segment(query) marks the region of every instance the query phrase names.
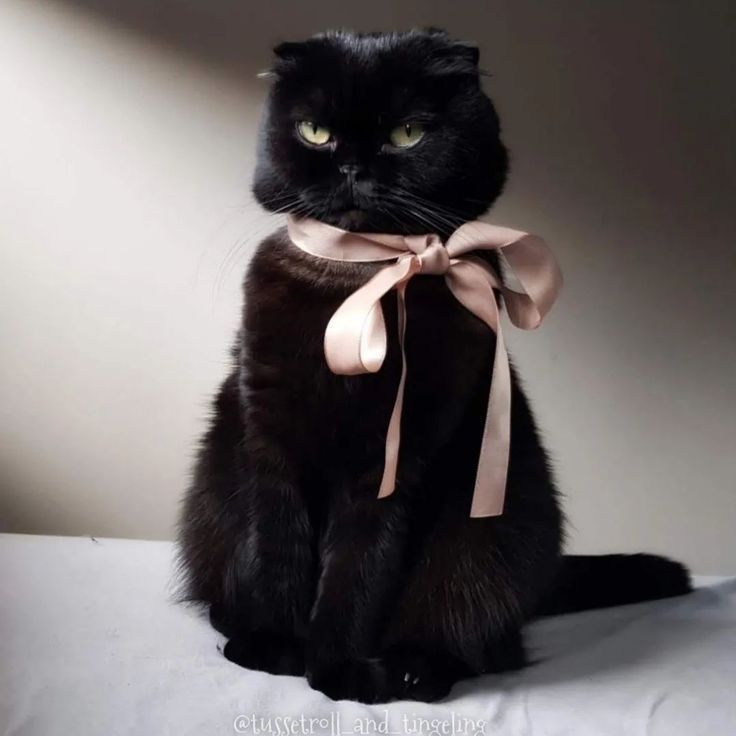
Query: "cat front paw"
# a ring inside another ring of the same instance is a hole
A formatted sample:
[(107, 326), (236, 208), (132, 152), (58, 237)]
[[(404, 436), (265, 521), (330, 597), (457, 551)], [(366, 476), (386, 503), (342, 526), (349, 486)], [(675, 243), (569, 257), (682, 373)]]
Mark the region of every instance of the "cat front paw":
[(224, 647), (223, 654), (228, 660), (245, 668), (267, 672), (271, 674), (303, 676), (305, 671), (304, 642), (288, 634), (261, 631), (259, 632), (240, 632), (233, 635)]
[(389, 670), (400, 675), (401, 685), (395, 696), (399, 699), (426, 702), (434, 702), (445, 698), (458, 680), (471, 674), (466, 666), (452, 655), (435, 653), (431, 654), (419, 648), (398, 645), (390, 648), (384, 653), (384, 660)]
[(431, 660), (415, 657), (406, 660), (394, 661), (393, 666), (398, 671), (404, 673), (401, 679), (402, 683), (400, 690), (396, 697), (403, 700), (411, 700), (425, 702), (434, 702), (445, 698), (449, 693), (455, 681), (453, 677), (435, 667)]
[(382, 703), (397, 699), (433, 702), (445, 698), (459, 677), (457, 667), (448, 659), (426, 656), (421, 652), (402, 649), (389, 650), (384, 657), (347, 660), (341, 662), (315, 666), (308, 669), (307, 678), (311, 687), (322, 692), (333, 700), (351, 700), (371, 704)]
[(351, 659), (335, 663), (317, 665), (307, 671), (307, 679), (313, 689), (320, 691), (333, 700), (351, 700), (371, 704), (387, 702), (395, 697), (402, 687), (403, 674), (393, 670), (380, 658)]

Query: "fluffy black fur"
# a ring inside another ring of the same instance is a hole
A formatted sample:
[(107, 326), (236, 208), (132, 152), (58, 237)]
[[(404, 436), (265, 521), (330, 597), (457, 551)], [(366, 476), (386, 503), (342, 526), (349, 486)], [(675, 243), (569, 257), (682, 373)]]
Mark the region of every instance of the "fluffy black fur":
[[(341, 302), (376, 270), (371, 264), (342, 264), (316, 259), (293, 247), (282, 229), (262, 241), (247, 271), (242, 329), (234, 351), (234, 368), (219, 392), (181, 519), (181, 556), (188, 598), (208, 604), (213, 625), (228, 637), (224, 655), (243, 667), (306, 676), (312, 686), (332, 697), (377, 702), (397, 698), (438, 700), (461, 678), (521, 666), (526, 662), (520, 627), (532, 616), (676, 595), (689, 591), (688, 575), (680, 564), (652, 556), (586, 558), (561, 556), (562, 518), (553, 481), (525, 396), (514, 376), (511, 449), (506, 509), (500, 518), (469, 519), (469, 508), (481, 434), (494, 338), (486, 327), (454, 300), (441, 277), (417, 277), (408, 289), (408, 373), (398, 485), (392, 497), (377, 501), (386, 429), (400, 371), (394, 298), (384, 299), (390, 349), (380, 373), (346, 378), (331, 374), (325, 363), (322, 341), (325, 324)], [(448, 232), (485, 211), (501, 192), (508, 168), (494, 107), (479, 85), (478, 50), (434, 31), (389, 34), (332, 33), (277, 47), (274, 80), (262, 130), (254, 192), (266, 209), (312, 216), (349, 229), (393, 232)], [(398, 150), (388, 145), (390, 129), (405, 123), (422, 123), (427, 133), (414, 148)], [(305, 144), (296, 133), (299, 120), (313, 120), (333, 131), (333, 141), (320, 149)]]

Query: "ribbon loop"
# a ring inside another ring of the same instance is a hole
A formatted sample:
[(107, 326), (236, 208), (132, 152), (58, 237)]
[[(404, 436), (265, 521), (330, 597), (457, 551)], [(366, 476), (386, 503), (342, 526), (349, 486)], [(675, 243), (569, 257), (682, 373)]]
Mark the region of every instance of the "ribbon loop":
[[(503, 511), (510, 445), (511, 376), (494, 290), (500, 290), (512, 324), (522, 329), (536, 329), (553, 305), (562, 284), (561, 272), (544, 240), (527, 233), (476, 221), (466, 223), (456, 230), (444, 246), (437, 235), (409, 236), (349, 232), (312, 219), (299, 219), (289, 216), (287, 220), (290, 238), (297, 247), (317, 257), (349, 262), (370, 262), (394, 259), (346, 299), (330, 319), (324, 335), (324, 349), (328, 365), (335, 374), (352, 375), (377, 372), (385, 361), (388, 336), (379, 299), (394, 288), (398, 297), (399, 339), (402, 356), (402, 372), (387, 432), (384, 471), (378, 495), (384, 497), (394, 492), (398, 466), (401, 414), (406, 376), (404, 337), (406, 320), (405, 289), (415, 275), (444, 275), (448, 286), (457, 300), (496, 334), (496, 345), (483, 435), (470, 514), (474, 518), (500, 515)], [(469, 254), (478, 250), (496, 250), (501, 252), (523, 291), (517, 291), (505, 286), (499, 274), (486, 262)]]
[(386, 328), (380, 303), (381, 297), (420, 270), (421, 266), (416, 257), (401, 257), (397, 262), (380, 270), (363, 286), (348, 297), (333, 315), (326, 328), (324, 339), (324, 350), (328, 365), (333, 372), (340, 375), (354, 375), (377, 372), (381, 367), (385, 358), (387, 346)]

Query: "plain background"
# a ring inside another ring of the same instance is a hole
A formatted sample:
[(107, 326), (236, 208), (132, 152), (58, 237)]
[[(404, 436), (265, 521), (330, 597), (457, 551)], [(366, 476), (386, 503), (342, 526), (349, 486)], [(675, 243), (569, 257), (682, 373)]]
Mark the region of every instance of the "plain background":
[(257, 121), (266, 86), (255, 74), (268, 66), (270, 45), (338, 25), (375, 30), (435, 24), (481, 46), (487, 89), (497, 103), (514, 160), (510, 185), (491, 216), (495, 222), (539, 232), (551, 243), (565, 272), (567, 289), (548, 321), (536, 334), (507, 334), (553, 455), (570, 520), (570, 548), (581, 552), (652, 550), (682, 558), (702, 573), (736, 571), (736, 331), (733, 318), (736, 301), (734, 10), (730, 2), (576, 2), (345, 1), (282, 2), (98, 0), (61, 1), (4, 0), (0, 10), (0, 514), (5, 531), (169, 538), (212, 392), (223, 377), (240, 307), (240, 279), (252, 247), (278, 223), (260, 212), (249, 197)]

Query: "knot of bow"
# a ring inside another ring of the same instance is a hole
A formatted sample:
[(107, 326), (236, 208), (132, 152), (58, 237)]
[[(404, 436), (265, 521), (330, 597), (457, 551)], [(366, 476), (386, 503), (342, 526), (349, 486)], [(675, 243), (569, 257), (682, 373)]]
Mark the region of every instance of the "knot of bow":
[[(349, 232), (313, 219), (290, 217), (287, 221), (289, 235), (295, 245), (311, 255), (331, 260), (351, 262), (391, 261), (346, 299), (329, 320), (324, 337), (325, 357), (330, 368), (335, 374), (352, 375), (377, 372), (381, 368), (387, 352), (387, 334), (380, 299), (394, 288), (398, 297), (399, 338), (402, 356), (401, 376), (387, 432), (384, 470), (378, 493), (378, 498), (390, 495), (395, 490), (399, 453), (401, 416), (406, 373), (404, 342), (406, 319), (405, 289), (415, 275), (444, 275), (447, 285), (457, 300), (497, 334), (486, 416), (470, 513), (471, 517), (497, 516), (503, 512), (510, 444), (511, 381), (508, 357), (504, 343), (495, 291), (501, 292), (511, 323), (522, 329), (536, 329), (554, 302), (562, 284), (561, 271), (544, 240), (528, 233), (477, 221), (467, 222), (454, 231), (445, 244), (436, 234), (413, 236)], [(503, 253), (505, 262), (517, 280), (514, 290), (507, 286), (491, 265), (470, 252), (481, 250), (496, 250)]]
[(403, 256), (405, 257), (414, 258), (416, 267), (419, 273), (435, 275), (443, 275), (448, 271), (451, 265), (451, 260), (448, 252), (437, 235), (432, 234), (425, 236), (408, 236), (404, 238), (406, 245), (414, 256)]

